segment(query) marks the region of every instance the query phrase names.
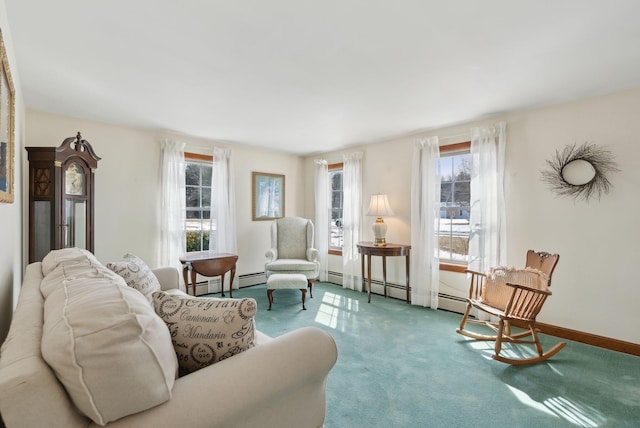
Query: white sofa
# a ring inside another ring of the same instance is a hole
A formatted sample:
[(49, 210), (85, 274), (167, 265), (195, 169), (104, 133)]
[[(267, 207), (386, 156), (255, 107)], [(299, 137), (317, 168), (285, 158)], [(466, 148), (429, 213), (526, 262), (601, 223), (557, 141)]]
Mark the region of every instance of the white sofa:
[[(106, 425), (115, 427), (226, 427), (275, 427), (323, 427), (325, 415), (325, 384), (327, 376), (337, 359), (336, 345), (330, 335), (314, 327), (306, 327), (272, 339), (257, 331), (257, 346), (232, 357), (176, 379), (168, 401), (144, 411), (123, 417)], [(51, 368), (44, 360), (41, 351), (44, 317), (44, 299), (39, 287), (43, 279), (42, 264), (38, 262), (27, 266), (21, 291), (8, 336), (2, 347), (0, 358), (0, 414), (7, 427), (89, 427), (98, 425), (78, 410)], [(161, 268), (153, 271), (164, 290), (179, 288), (179, 274), (175, 268)]]

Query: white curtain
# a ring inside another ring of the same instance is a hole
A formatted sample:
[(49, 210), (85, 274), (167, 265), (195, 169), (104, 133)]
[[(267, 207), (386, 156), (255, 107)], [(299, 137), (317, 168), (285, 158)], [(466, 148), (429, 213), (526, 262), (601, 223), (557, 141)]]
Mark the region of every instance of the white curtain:
[(343, 287), (359, 291), (362, 291), (362, 285), (360, 256), (358, 252), (357, 245), (360, 239), (362, 208), (362, 153), (358, 152), (350, 155), (344, 155), (343, 174), (343, 232), (344, 240), (342, 253), (343, 265)]
[(315, 176), (315, 244), (318, 251), (320, 264), (319, 281), (328, 281), (328, 259), (329, 237), (330, 201), (330, 190), (329, 183), (328, 164), (326, 160), (315, 160), (316, 169)]
[(185, 194), (185, 170), (184, 153), (185, 143), (173, 141), (162, 141), (161, 146), (161, 187), (160, 210), (161, 221), (160, 236), (160, 247), (159, 262), (160, 266), (172, 266), (182, 269), (178, 258), (184, 255), (186, 247), (185, 222), (186, 201)]
[[(215, 147), (213, 155), (212, 174), (212, 185), (211, 204), (212, 208), (211, 219), (211, 232), (216, 239), (210, 239), (209, 246), (209, 254), (222, 253), (228, 253), (237, 254), (237, 243), (236, 226), (235, 205), (233, 185), (231, 169), (231, 150), (227, 148), (221, 148)], [(236, 281), (234, 288), (239, 287), (239, 281)]]
[(411, 304), (437, 309), (438, 305), (439, 279), (439, 252), (437, 235), (439, 228), (440, 194), (439, 144), (438, 137), (431, 137), (417, 142), (414, 149), (412, 172), (411, 208)]
[(471, 229), (469, 247), (469, 269), (485, 272), (492, 267), (506, 264), (506, 214), (504, 190), (504, 166), (506, 135), (506, 124), (502, 122), (491, 128), (474, 128), (470, 131), (472, 136), (471, 147), (472, 164), (471, 177), (470, 223)]

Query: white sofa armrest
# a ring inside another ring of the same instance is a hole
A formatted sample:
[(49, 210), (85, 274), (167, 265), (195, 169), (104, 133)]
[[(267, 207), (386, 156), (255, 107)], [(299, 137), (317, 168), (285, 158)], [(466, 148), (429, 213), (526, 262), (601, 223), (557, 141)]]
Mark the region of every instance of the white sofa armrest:
[(177, 269), (173, 267), (159, 267), (161, 268), (152, 269), (152, 271), (157, 278), (161, 286), (161, 289), (164, 291), (172, 289), (181, 289), (180, 277), (179, 273)]
[(146, 411), (120, 419), (108, 425), (115, 427), (187, 426), (191, 428), (236, 428), (243, 427), (280, 428), (284, 427), (315, 428), (323, 426), (326, 408), (325, 389), (326, 378), (337, 359), (337, 349), (332, 337), (316, 327), (305, 327), (288, 333), (227, 359), (192, 373), (176, 380), (171, 400)]
[(317, 249), (313, 248), (308, 248), (307, 251), (307, 260), (313, 262), (314, 262), (318, 261), (319, 255), (319, 253)]
[(276, 260), (278, 256), (278, 252), (276, 248), (272, 248), (268, 250), (267, 250), (265, 254), (265, 257), (268, 259), (267, 262), (268, 263), (272, 262)]

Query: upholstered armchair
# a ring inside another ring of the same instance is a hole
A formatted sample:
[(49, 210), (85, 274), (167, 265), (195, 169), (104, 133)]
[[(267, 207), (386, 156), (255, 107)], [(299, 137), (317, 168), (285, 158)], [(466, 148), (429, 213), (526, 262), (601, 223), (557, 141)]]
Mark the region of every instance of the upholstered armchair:
[(314, 236), (314, 226), (311, 220), (298, 217), (284, 217), (273, 222), (271, 226), (271, 247), (266, 253), (265, 274), (267, 278), (272, 274), (303, 274), (307, 279), (311, 298), (314, 281), (318, 278), (320, 266), (317, 249), (313, 248)]

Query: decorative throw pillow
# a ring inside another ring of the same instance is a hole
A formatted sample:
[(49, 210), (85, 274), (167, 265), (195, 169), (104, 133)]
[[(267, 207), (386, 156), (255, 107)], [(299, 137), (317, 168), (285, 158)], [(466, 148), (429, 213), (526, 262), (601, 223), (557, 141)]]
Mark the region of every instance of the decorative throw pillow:
[(128, 286), (140, 291), (151, 303), (153, 292), (162, 290), (160, 284), (156, 277), (151, 270), (142, 259), (134, 255), (126, 254), (122, 260), (108, 263), (107, 267), (122, 277)]
[(487, 304), (496, 308), (503, 309), (505, 308), (513, 292), (513, 288), (507, 285), (507, 283), (517, 284), (536, 289), (546, 289), (550, 278), (542, 271), (532, 268), (518, 268), (499, 266), (490, 269), (486, 281), (482, 298), (483, 303)]
[(63, 250), (52, 255), (47, 264), (49, 269), (53, 268), (41, 283), (40, 289), (44, 299), (44, 319), (41, 351), (44, 359), (51, 367), (78, 409), (99, 425), (154, 407), (170, 399), (178, 368), (177, 359), (166, 326), (142, 294), (126, 285), (123, 279), (102, 265), (90, 255), (81, 256), (71, 249), (67, 253)]
[(156, 313), (163, 319), (168, 326), (174, 348), (178, 358), (180, 376), (182, 376), (230, 357), (255, 346), (255, 330), (254, 317), (257, 310), (256, 300), (250, 298), (234, 299), (221, 299), (190, 296), (181, 292), (160, 292), (153, 293), (153, 302)]

